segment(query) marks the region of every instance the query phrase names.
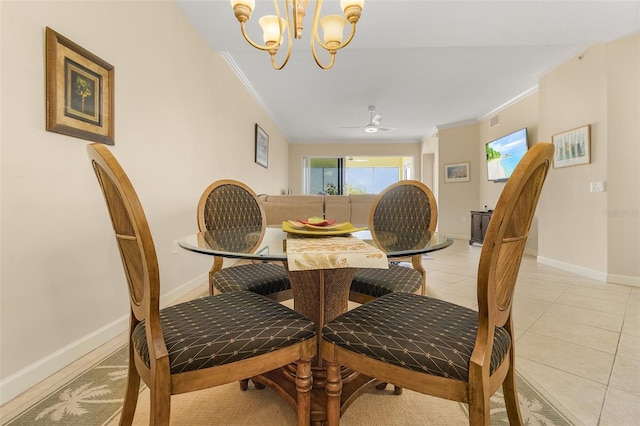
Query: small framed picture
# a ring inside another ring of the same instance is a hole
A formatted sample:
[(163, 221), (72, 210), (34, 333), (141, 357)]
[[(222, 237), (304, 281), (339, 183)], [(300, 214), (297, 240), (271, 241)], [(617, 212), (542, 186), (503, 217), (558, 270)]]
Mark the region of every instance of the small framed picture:
[(444, 183), (459, 182), (466, 182), (470, 181), (470, 177), (469, 170), (470, 163), (468, 162), (461, 163), (445, 164)]
[(105, 61), (48, 27), (46, 27), (46, 130), (109, 145), (114, 145), (114, 67)]
[(267, 133), (256, 123), (255, 126), (255, 162), (263, 167), (268, 168), (268, 159), (269, 137)]
[(554, 159), (554, 168), (559, 168), (590, 163), (590, 125), (586, 125), (581, 127), (557, 134), (551, 137), (555, 148)]

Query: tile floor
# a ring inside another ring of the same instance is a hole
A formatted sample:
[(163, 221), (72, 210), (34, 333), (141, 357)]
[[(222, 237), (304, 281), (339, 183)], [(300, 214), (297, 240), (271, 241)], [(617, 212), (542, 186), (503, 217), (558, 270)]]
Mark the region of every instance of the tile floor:
[[(537, 263), (535, 257), (525, 255), (520, 270), (514, 303), (514, 320), (516, 332), (516, 369), (531, 377), (574, 416), (577, 422), (586, 425), (640, 425), (640, 288), (604, 283)], [(444, 299), (476, 309), (476, 273), (481, 247), (468, 245), (465, 240), (457, 240), (451, 247), (432, 254), (432, 259), (424, 261), (428, 285)]]
[[(521, 266), (514, 306), (516, 335), (516, 369), (531, 378), (572, 415), (577, 424), (622, 426), (640, 425), (640, 288), (603, 283), (537, 263), (534, 257), (525, 255)], [(423, 262), (427, 272), (427, 282), (442, 298), (472, 308), (476, 309), (476, 273), (481, 247), (471, 246), (464, 240), (456, 240), (451, 247), (435, 253)], [(62, 383), (85, 365), (90, 365), (126, 341), (125, 334), (82, 358), (0, 408), (3, 419), (9, 418), (43, 396), (57, 383)], [(207, 289), (205, 284), (183, 299), (194, 297)]]

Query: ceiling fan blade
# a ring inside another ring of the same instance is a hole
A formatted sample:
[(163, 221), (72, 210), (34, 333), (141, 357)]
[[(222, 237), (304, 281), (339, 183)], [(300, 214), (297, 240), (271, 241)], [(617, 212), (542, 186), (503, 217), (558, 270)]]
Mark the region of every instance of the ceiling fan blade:
[(378, 127), (378, 131), (392, 131), (397, 129), (395, 128), (390, 128), (382, 127)]
[(382, 119), (382, 114), (378, 113), (372, 118), (371, 123), (378, 125), (379, 125)]

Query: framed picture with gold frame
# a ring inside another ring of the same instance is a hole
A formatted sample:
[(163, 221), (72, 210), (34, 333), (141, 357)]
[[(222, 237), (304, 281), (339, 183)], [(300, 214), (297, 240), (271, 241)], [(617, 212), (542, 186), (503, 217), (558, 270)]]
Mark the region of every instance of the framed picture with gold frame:
[(553, 168), (559, 168), (577, 165), (587, 164), (591, 164), (590, 145), (590, 124), (557, 134), (552, 136), (552, 141), (555, 147), (554, 159)]
[(109, 145), (114, 145), (114, 67), (105, 61), (48, 27), (46, 27), (46, 130)]

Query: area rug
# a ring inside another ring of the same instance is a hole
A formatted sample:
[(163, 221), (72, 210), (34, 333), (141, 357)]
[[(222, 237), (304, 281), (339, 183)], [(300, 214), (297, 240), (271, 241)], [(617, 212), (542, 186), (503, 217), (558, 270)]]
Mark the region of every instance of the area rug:
[[(94, 365), (59, 387), (42, 399), (4, 424), (15, 426), (53, 425), (110, 426), (118, 424), (126, 380), (127, 348), (123, 346)], [(173, 396), (171, 411), (171, 424), (183, 426), (216, 425), (235, 425), (239, 426), (256, 425), (279, 426), (296, 424), (295, 412), (271, 389), (258, 390), (250, 386), (247, 392), (240, 391), (238, 383), (231, 383), (217, 388)], [(367, 425), (458, 425), (468, 424), (466, 405), (422, 395), (405, 389), (401, 395), (395, 396), (391, 385), (386, 391), (373, 390), (356, 400), (341, 419), (341, 424), (346, 426)], [(571, 425), (577, 423), (557, 402), (550, 399), (532, 379), (518, 373), (518, 390), (524, 425)], [(141, 385), (141, 392), (133, 425), (149, 425), (149, 390)], [(502, 395), (499, 391), (492, 397), (491, 418), (494, 425), (508, 424)]]

